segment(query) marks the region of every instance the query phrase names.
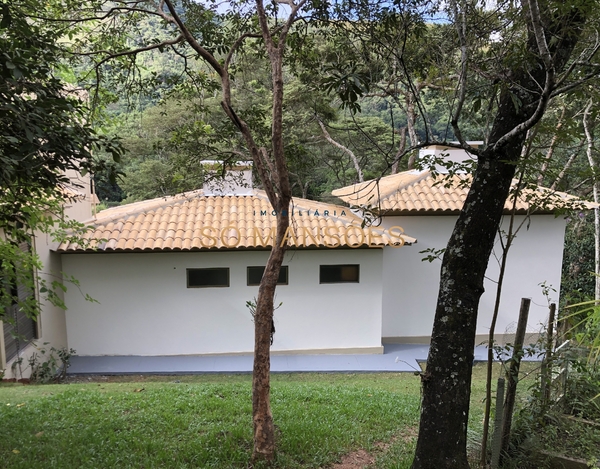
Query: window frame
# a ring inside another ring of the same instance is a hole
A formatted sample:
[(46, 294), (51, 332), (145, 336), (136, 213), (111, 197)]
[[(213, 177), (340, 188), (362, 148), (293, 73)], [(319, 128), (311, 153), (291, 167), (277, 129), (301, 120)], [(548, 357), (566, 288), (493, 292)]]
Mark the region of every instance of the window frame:
[[(230, 278), (230, 267), (210, 267), (208, 268), (186, 268), (186, 288), (229, 288), (231, 283)], [(190, 272), (195, 271), (226, 271), (227, 284), (222, 284), (190, 285)]]
[[(30, 289), (25, 285), (17, 283), (13, 284), (8, 284), (5, 280), (4, 276), (0, 275), (1, 288), (10, 289), (9, 295), (19, 301), (13, 300), (10, 306), (7, 306), (4, 312), (4, 320), (0, 319), (0, 332), (2, 336), (0, 343), (2, 350), (0, 354), (2, 363), (0, 363), (2, 367), (6, 367), (6, 362), (10, 361), (19, 355), (21, 351), (34, 341), (41, 337), (40, 312), (34, 317), (29, 317), (19, 306), (19, 302), (26, 301), (30, 298), (35, 296), (35, 291)], [(24, 252), (31, 252), (31, 247), (28, 242), (22, 242), (18, 244), (19, 249)], [(35, 275), (32, 270), (31, 275), (35, 280)], [(13, 271), (16, 266), (12, 266)]]
[[(360, 283), (360, 264), (321, 264), (319, 267), (319, 284), (355, 284)], [(323, 276), (323, 268), (340, 268), (340, 275), (339, 273), (340, 280), (330, 281), (324, 281)], [(341, 279), (341, 267), (356, 267), (356, 280), (345, 280)]]
[[(264, 274), (264, 270), (267, 266), (247, 266), (246, 270), (247, 274), (246, 278), (247, 286), (260, 286), (260, 280), (259, 283), (250, 283), (250, 269), (258, 269), (258, 268), (262, 269), (261, 278), (262, 280), (262, 275)], [(283, 271), (285, 271), (285, 282), (280, 282), (278, 278), (277, 285), (289, 285), (289, 265), (282, 265), (280, 272), (280, 278)]]

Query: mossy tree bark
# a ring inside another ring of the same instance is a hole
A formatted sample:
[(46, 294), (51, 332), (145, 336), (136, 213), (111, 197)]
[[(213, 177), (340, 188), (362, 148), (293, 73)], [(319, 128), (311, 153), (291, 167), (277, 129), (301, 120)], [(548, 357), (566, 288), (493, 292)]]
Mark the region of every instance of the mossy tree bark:
[[(419, 433), (412, 469), (460, 469), (469, 467), (466, 450), (471, 378), (479, 300), (483, 292), (484, 276), (514, 174), (528, 130), (540, 120), (552, 95), (557, 89), (556, 74), (564, 69), (579, 39), (589, 6), (584, 4), (573, 6), (565, 16), (551, 16), (551, 2), (539, 2), (530, 0), (522, 2), (521, 13), (528, 32), (527, 49), (528, 60), (516, 63), (506, 79), (507, 83), (500, 94), (491, 132), (486, 146), (482, 151), (472, 150), (478, 157), (478, 163), (468, 195), (448, 243), (442, 262), (440, 283), (431, 344), (426, 370), (422, 375), (423, 397)], [(458, 119), (457, 113), (453, 123), (457, 129)]]

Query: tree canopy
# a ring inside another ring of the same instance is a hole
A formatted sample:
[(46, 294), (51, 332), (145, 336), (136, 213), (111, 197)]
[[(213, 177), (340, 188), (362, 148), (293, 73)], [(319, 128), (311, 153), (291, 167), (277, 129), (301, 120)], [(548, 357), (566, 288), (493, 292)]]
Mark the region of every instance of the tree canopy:
[[(32, 237), (34, 231), (65, 233), (66, 229), (72, 229), (72, 237), (77, 235), (79, 225), (64, 220), (62, 216), (62, 203), (67, 195), (64, 189), (70, 181), (66, 172), (70, 170), (84, 172), (100, 168), (93, 157), (93, 150), (101, 148), (117, 159), (122, 151), (117, 141), (106, 137), (95, 130), (88, 118), (84, 92), (66, 84), (60, 76), (64, 66), (64, 53), (57, 44), (64, 38), (65, 31), (55, 24), (32, 20), (31, 16), (40, 10), (38, 2), (28, 0), (2, 1), (0, 3), (0, 259), (1, 266), (0, 285), (0, 319), (10, 323), (14, 318), (5, 314), (11, 306), (17, 305), (19, 312), (33, 318), (39, 313), (39, 300), (48, 300), (56, 305), (64, 306), (56, 292), (65, 287), (58, 281), (46, 281), (35, 276), (43, 268), (33, 248)], [(36, 285), (41, 293), (39, 297), (33, 294)]]
[(57, 44), (65, 32), (51, 24), (29, 21), (29, 17), (38, 7), (38, 2), (25, 0), (0, 3), (0, 48), (2, 55), (0, 62), (0, 177), (0, 227), (5, 228), (18, 222), (25, 225), (30, 223), (26, 213), (35, 202), (61, 196), (60, 185), (69, 182), (65, 172), (69, 170), (87, 171), (94, 169), (93, 150), (102, 147), (118, 158), (120, 150), (116, 143), (96, 132), (89, 121), (85, 104), (85, 91), (69, 86), (59, 77), (64, 56)]

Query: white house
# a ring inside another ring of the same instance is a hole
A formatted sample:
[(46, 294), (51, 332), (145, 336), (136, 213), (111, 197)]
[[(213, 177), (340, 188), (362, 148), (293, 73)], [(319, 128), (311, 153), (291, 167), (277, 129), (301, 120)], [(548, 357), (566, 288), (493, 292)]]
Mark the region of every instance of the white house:
[[(337, 190), (332, 193), (352, 205), (369, 207), (381, 217), (380, 226), (385, 228), (396, 224), (418, 239), (418, 245), (400, 250), (384, 248), (382, 286), (382, 341), (390, 343), (427, 343), (431, 334), (439, 284), (440, 259), (423, 260), (429, 256), (435, 257), (446, 245), (468, 191), (469, 175), (434, 176), (430, 170), (409, 171)], [(521, 297), (532, 298), (528, 327), (530, 333), (538, 332), (547, 320), (549, 301), (557, 302), (560, 288), (565, 219), (554, 215), (553, 210), (557, 205), (557, 198), (574, 200), (563, 194), (551, 194), (539, 189), (532, 198), (532, 191), (527, 191), (517, 200), (514, 223), (518, 231), (508, 254), (507, 268), (503, 284), (496, 336), (499, 341), (510, 340), (515, 331)], [(478, 343), (487, 340), (496, 296), (496, 288), (502, 251), (501, 239), (499, 235), (486, 272), (485, 291), (480, 302), (477, 332)], [(506, 204), (501, 230), (505, 234), (508, 230), (513, 203), (509, 200)], [(537, 206), (547, 196), (549, 203), (533, 210), (534, 199)], [(549, 287), (549, 297), (544, 295), (544, 285)]]
[[(157, 355), (250, 354), (253, 348), (253, 319), (247, 305), (257, 295), (258, 285), (273, 240), (275, 215), (263, 191), (229, 184), (104, 210), (87, 222), (92, 229), (87, 236), (90, 245), (63, 243), (48, 255), (54, 272), (61, 270), (77, 278), (81, 286), (65, 292), (66, 314), (42, 315), (41, 324), (43, 339), (76, 349), (78, 355)], [(465, 175), (456, 175), (442, 184), (428, 171), (410, 171), (333, 191), (350, 206), (333, 205), (294, 198), (291, 227), (285, 239), (289, 246), (277, 292), (273, 353), (382, 353), (384, 343), (428, 343), (431, 331), (438, 287), (440, 261), (424, 262), (425, 251), (444, 249), (466, 194)], [(550, 208), (532, 208), (532, 195), (546, 197), (544, 189), (523, 194), (516, 204), (516, 224), (523, 222), (510, 253), (497, 330), (498, 335), (513, 331), (521, 297), (532, 297), (529, 330), (534, 333), (546, 319), (548, 301), (539, 284), (552, 286), (551, 299), (556, 302), (559, 293), (565, 220), (552, 214)], [(499, 264), (492, 258), (489, 264), (477, 331), (480, 341), (487, 339)], [(380, 219), (371, 227), (355, 208), (373, 208)], [(507, 202), (507, 216), (512, 206)], [(96, 301), (86, 301), (85, 294)]]
[[(136, 203), (103, 211), (94, 220), (95, 231), (88, 234), (93, 246), (85, 248), (66, 243), (59, 247), (64, 270), (78, 279), (84, 292), (99, 302), (90, 304), (76, 288), (66, 292), (68, 344), (81, 355), (154, 355), (250, 353), (253, 348), (252, 316), (246, 303), (254, 300), (274, 235), (275, 215), (264, 192), (256, 190), (252, 194), (208, 195), (201, 191)], [(286, 240), (289, 246), (277, 292), (277, 303), (283, 303), (275, 314), (274, 352), (337, 353), (381, 353), (383, 248), (415, 242), (397, 227), (362, 228), (362, 219), (346, 207), (294, 199), (291, 214), (292, 221)]]

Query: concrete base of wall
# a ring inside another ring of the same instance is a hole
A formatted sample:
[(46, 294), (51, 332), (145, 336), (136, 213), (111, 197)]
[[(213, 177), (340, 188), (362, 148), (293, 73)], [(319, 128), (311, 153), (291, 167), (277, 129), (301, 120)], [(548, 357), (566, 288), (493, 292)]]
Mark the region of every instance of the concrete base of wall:
[(350, 355), (373, 354), (384, 354), (384, 347), (382, 346), (369, 347), (347, 348), (316, 349), (289, 350), (271, 351), (271, 355), (296, 355), (300, 354), (305, 355), (319, 355), (323, 354), (342, 355)]
[[(382, 337), (382, 344), (419, 344), (430, 345), (431, 336), (404, 336), (402, 337)], [(495, 334), (495, 340), (497, 344), (501, 345), (514, 343), (514, 334)], [(539, 332), (526, 334), (525, 344), (527, 345), (536, 343), (539, 338)], [(475, 345), (486, 345), (488, 340), (488, 335), (482, 334), (477, 334), (475, 340)]]
[[(367, 347), (345, 348), (317, 349), (305, 349), (283, 350), (271, 350), (271, 356), (302, 355), (375, 355), (384, 353), (384, 347), (382, 346)], [(241, 352), (215, 353), (209, 353), (189, 355), (160, 355), (160, 357), (210, 357), (245, 356), (253, 356), (253, 351), (243, 351)], [(119, 356), (117, 355), (102, 355), (105, 356)], [(151, 357), (152, 355), (138, 355)], [(78, 355), (84, 357), (90, 355)]]

